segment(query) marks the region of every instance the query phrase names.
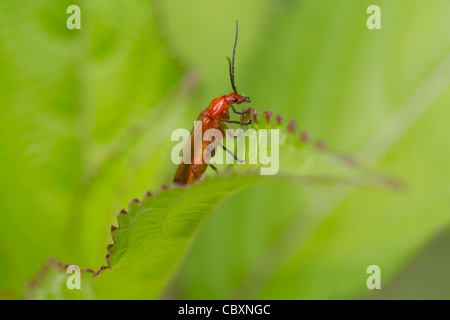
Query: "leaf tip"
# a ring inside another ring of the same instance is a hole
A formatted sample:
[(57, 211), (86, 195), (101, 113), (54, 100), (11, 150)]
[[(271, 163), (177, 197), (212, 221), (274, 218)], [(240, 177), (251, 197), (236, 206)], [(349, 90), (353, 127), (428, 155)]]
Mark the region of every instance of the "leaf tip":
[(258, 122), (257, 117), (258, 113), (257, 110), (253, 110), (253, 115), (252, 113), (253, 118), (253, 122), (257, 123)]
[(326, 149), (325, 148), (325, 142), (321, 140), (317, 140), (319, 141), (316, 141), (315, 146), (316, 144), (317, 149), (322, 150)]
[(134, 203), (138, 204), (139, 206), (140, 202), (139, 199), (135, 198), (133, 198), (129, 203), (129, 207)]
[(306, 130), (302, 130), (300, 135), (301, 137), (301, 141), (305, 143), (308, 143), (310, 139), (309, 136), (308, 132)]
[(275, 110), (270, 111), (268, 110), (267, 110), (263, 112), (265, 115), (267, 123), (271, 122), (270, 121), (270, 118)]
[(297, 127), (297, 123), (295, 119), (294, 119), (290, 121), (288, 125), (288, 131), (292, 133), (294, 133), (295, 132)]
[(277, 124), (280, 125), (282, 120), (284, 117), (285, 116), (281, 116), (279, 113), (276, 118)]

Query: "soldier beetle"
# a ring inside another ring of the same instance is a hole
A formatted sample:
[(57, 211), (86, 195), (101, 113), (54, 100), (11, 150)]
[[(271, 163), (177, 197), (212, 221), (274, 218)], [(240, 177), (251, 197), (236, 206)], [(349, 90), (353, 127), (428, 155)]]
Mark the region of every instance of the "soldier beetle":
[[(222, 148), (233, 156), (235, 160), (242, 162), (233, 153), (220, 143), (217, 138), (213, 142), (211, 136), (207, 136), (208, 129), (217, 129), (222, 133), (221, 137), (225, 137), (226, 123), (233, 123), (243, 125), (248, 125), (252, 123), (251, 118), (248, 122), (236, 121), (230, 120), (229, 107), (235, 114), (242, 115), (247, 112), (240, 112), (236, 110), (233, 104), (247, 103), (251, 102), (250, 98), (237, 93), (234, 76), (234, 68), (235, 54), (238, 35), (238, 21), (236, 21), (236, 32), (232, 60), (228, 57), (230, 79), (233, 92), (216, 98), (212, 100), (208, 107), (201, 112), (198, 119), (199, 126), (195, 126), (191, 133), (190, 140), (187, 144), (184, 151), (184, 155), (190, 154), (190, 159), (184, 156), (184, 161), (179, 165), (175, 175), (174, 182), (184, 184), (189, 184), (199, 179), (204, 173), (209, 165), (217, 172), (217, 168), (208, 162), (215, 154), (215, 148), (208, 157), (204, 157), (204, 150), (213, 143), (219, 144)], [(194, 143), (194, 137), (201, 135), (202, 139), (201, 143)]]

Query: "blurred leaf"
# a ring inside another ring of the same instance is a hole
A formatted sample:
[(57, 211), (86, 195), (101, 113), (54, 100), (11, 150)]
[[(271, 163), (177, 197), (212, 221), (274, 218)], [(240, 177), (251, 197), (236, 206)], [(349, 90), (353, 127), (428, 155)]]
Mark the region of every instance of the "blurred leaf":
[[(107, 260), (109, 269), (102, 267), (92, 284), (97, 298), (119, 299), (156, 298), (161, 295), (177, 265), (185, 254), (190, 243), (192, 243), (199, 228), (224, 199), (245, 187), (265, 180), (254, 167), (259, 168), (266, 166), (260, 163), (255, 165), (248, 164), (223, 172), (221, 176), (215, 176), (186, 186), (163, 189), (154, 196), (148, 195), (140, 202), (136, 199), (131, 201), (127, 212), (121, 211), (117, 216), (118, 226), (111, 229), (115, 244), (108, 246)], [(307, 185), (318, 183), (342, 182), (357, 183), (350, 178), (355, 176), (368, 183), (373, 182), (370, 175), (340, 158), (329, 158), (329, 154), (312, 143), (304, 141), (296, 134), (291, 125), (289, 130), (285, 127), (281, 127), (272, 119), (262, 117), (247, 129), (278, 129), (280, 137), (280, 145), (273, 139), (267, 146), (272, 157), (277, 147), (285, 157), (281, 163), (281, 170), (276, 179), (295, 181)], [(252, 157), (252, 144), (247, 143), (246, 160)], [(343, 167), (347, 168), (346, 173), (340, 170)]]
[[(450, 223), (447, 201), (450, 195), (447, 145), (449, 109), (449, 68), (450, 40), (448, 15), (450, 4), (445, 0), (432, 0), (424, 7), (422, 1), (381, 1), (382, 30), (366, 29), (367, 8), (373, 2), (258, 0), (225, 2), (200, 0), (196, 7), (185, 1), (115, 1), (43, 1), (0, 2), (0, 96), (2, 104), (0, 143), (1, 210), (0, 241), (0, 297), (22, 297), (24, 283), (39, 270), (49, 255), (92, 268), (101, 264), (109, 236), (107, 225), (115, 221), (114, 212), (134, 197), (171, 180), (175, 167), (170, 161), (170, 132), (176, 127), (189, 126), (209, 100), (230, 90), (225, 56), (231, 55), (236, 18), (240, 26), (235, 73), (239, 91), (250, 96), (257, 110), (277, 108), (280, 114), (300, 120), (300, 129), (327, 142), (326, 148), (316, 157), (315, 143), (299, 145), (299, 132), (287, 136), (280, 155), (280, 179), (266, 179), (223, 201), (198, 234), (176, 278), (165, 295), (177, 298), (349, 298), (367, 295), (365, 270), (370, 263), (381, 266), (383, 286), (432, 238)], [(148, 277), (140, 273), (129, 282), (121, 271), (110, 271), (88, 282), (87, 289), (98, 283), (99, 296), (112, 298), (108, 276), (121, 282), (136, 297), (159, 296), (191, 240), (159, 275), (150, 292), (139, 281)], [(351, 188), (352, 184), (391, 183), (363, 167), (361, 163), (389, 173), (407, 183), (401, 194), (378, 189)], [(93, 298), (92, 292), (65, 292), (49, 271), (48, 281), (35, 297)], [(78, 3), (82, 11), (82, 30), (66, 29), (67, 6)], [(200, 73), (200, 86), (191, 102), (194, 79), (191, 72), (180, 81), (182, 68), (173, 55)], [(311, 179), (294, 179), (304, 173), (315, 174), (313, 181), (352, 181), (350, 186), (311, 183)], [(251, 173), (239, 165), (242, 176), (222, 178), (232, 184)], [(356, 155), (359, 161), (356, 165), (347, 157), (328, 148)], [(129, 260), (131, 251), (125, 250), (115, 264)], [(220, 189), (222, 176), (204, 180), (215, 181)], [(293, 179), (307, 184), (291, 184)]]
[[(437, 232), (450, 222), (445, 208), (448, 197), (448, 152), (443, 148), (448, 131), (445, 119), (449, 111), (449, 69), (450, 37), (441, 31), (449, 28), (446, 12), (450, 12), (448, 2), (435, 0), (425, 9), (419, 1), (380, 1), (382, 16), (382, 30), (370, 31), (366, 27), (368, 1), (351, 2), (345, 1), (286, 1), (274, 6), (273, 15), (257, 36), (260, 43), (240, 69), (239, 87), (252, 97), (253, 105), (263, 104), (300, 120), (299, 124), (314, 136), (322, 138), (336, 149), (356, 154), (357, 158), (403, 180), (407, 188), (400, 194), (377, 190), (311, 187), (306, 190), (279, 183), (254, 187), (225, 202), (204, 228), (188, 256), (174, 286), (180, 297), (189, 298), (348, 298), (359, 296), (368, 291), (365, 285), (367, 265), (380, 264), (384, 281), (389, 281), (411, 257)], [(172, 20), (174, 29), (184, 22)]]
[[(2, 107), (0, 142), (1, 180), (7, 182), (0, 185), (2, 221), (0, 228), (2, 244), (0, 259), (0, 295), (4, 290), (8, 296), (19, 296), (23, 290), (23, 283), (42, 267), (47, 257), (54, 256), (63, 261), (77, 260), (94, 265), (108, 240), (106, 225), (111, 221), (114, 211), (130, 199), (128, 192), (135, 193), (161, 183), (166, 172), (156, 166), (166, 158), (155, 157), (154, 153), (161, 149), (161, 141), (157, 139), (137, 156), (128, 148), (134, 143), (148, 141), (157, 130), (170, 123), (149, 121), (142, 130), (142, 119), (149, 120), (150, 110), (159, 104), (159, 110), (152, 112), (155, 119), (164, 108), (162, 100), (170, 94), (174, 103), (179, 92), (174, 87), (182, 75), (182, 68), (167, 52), (166, 45), (158, 35), (153, 7), (149, 1), (119, 1), (112, 4), (107, 1), (45, 1), (0, 1), (0, 91)], [(81, 5), (81, 30), (70, 30), (66, 27), (67, 7), (73, 4)], [(134, 173), (149, 176), (139, 181), (123, 178)]]
[[(76, 272), (73, 270), (66, 272), (68, 265), (65, 265), (54, 259), (48, 259), (46, 263), (32, 281), (28, 283), (25, 292), (25, 298), (31, 300), (62, 300), (67, 299), (80, 300), (91, 299), (95, 298), (94, 292), (92, 286), (92, 272), (89, 270), (80, 270), (80, 274), (76, 275)], [(75, 288), (69, 289), (68, 282), (71, 281), (74, 283), (73, 277), (79, 277), (79, 282), (80, 288)]]

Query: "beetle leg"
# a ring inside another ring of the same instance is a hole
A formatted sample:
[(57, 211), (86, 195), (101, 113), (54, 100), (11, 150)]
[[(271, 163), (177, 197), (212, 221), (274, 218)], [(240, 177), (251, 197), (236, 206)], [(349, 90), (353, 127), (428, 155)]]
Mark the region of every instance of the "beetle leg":
[(239, 112), (237, 111), (236, 110), (232, 104), (230, 105), (232, 109), (235, 114), (241, 114), (239, 115), (245, 114), (248, 112), (246, 111)]
[(213, 165), (212, 164), (208, 164), (218, 175), (219, 173), (219, 172), (217, 168)]
[(234, 159), (240, 163), (245, 163), (245, 161), (243, 160), (238, 159), (236, 155), (231, 151), (224, 146), (225, 145), (220, 144), (220, 145), (223, 149), (223, 150), (227, 152), (231, 155), (232, 155)]
[(243, 125), (249, 125), (253, 122), (252, 121), (250, 118), (249, 122), (232, 121), (223, 121), (229, 123), (233, 123)]

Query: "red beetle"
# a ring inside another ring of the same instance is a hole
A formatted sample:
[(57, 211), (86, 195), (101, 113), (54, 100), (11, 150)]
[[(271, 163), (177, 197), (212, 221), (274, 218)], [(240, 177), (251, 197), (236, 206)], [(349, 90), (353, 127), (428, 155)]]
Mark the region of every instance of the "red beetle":
[[(195, 126), (191, 133), (190, 140), (185, 148), (184, 154), (187, 155), (190, 150), (190, 161), (183, 162), (179, 164), (177, 171), (175, 175), (174, 182), (185, 184), (197, 181), (204, 173), (209, 165), (216, 171), (218, 170), (208, 161), (215, 155), (215, 148), (209, 156), (204, 157), (204, 151), (211, 143), (221, 143), (216, 140), (212, 141), (205, 133), (209, 129), (218, 129), (224, 138), (226, 127), (225, 123), (236, 123), (242, 125), (247, 125), (251, 124), (251, 120), (248, 122), (230, 121), (229, 107), (236, 114), (242, 115), (247, 112), (238, 112), (232, 105), (251, 102), (249, 97), (237, 93), (234, 78), (234, 68), (235, 52), (238, 34), (238, 23), (236, 20), (236, 33), (233, 51), (233, 57), (232, 62), (228, 57), (230, 78), (233, 92), (213, 99), (207, 108), (201, 112), (198, 118), (202, 125), (200, 126)], [(194, 136), (199, 136), (203, 137), (201, 144), (194, 144)], [(221, 144), (223, 149), (233, 155), (236, 160), (240, 161), (234, 154)]]

